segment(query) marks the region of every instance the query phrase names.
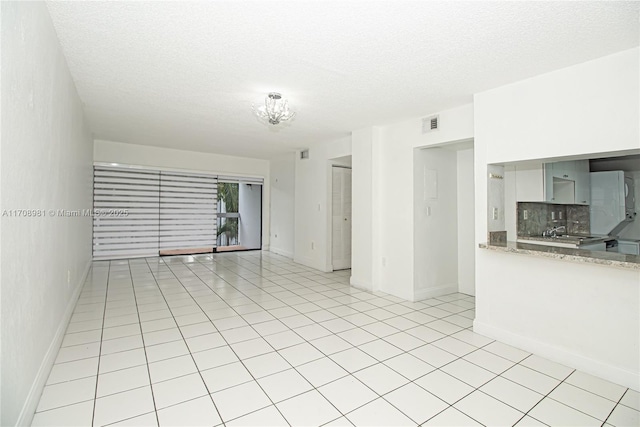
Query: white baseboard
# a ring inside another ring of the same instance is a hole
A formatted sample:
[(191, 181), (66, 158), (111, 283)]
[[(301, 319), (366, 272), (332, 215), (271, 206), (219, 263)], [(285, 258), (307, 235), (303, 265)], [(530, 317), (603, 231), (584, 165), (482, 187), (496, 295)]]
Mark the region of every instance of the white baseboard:
[(272, 246), (269, 250), (270, 252), (292, 259), (294, 258), (293, 252), (288, 251), (273, 247)]
[(640, 372), (629, 371), (602, 361), (593, 359), (588, 357), (553, 345), (520, 335), (504, 329), (495, 327), (479, 321), (475, 320), (473, 324), (473, 330), (477, 333), (500, 341), (513, 346), (579, 370), (638, 391), (640, 391)]
[(352, 275), (351, 277), (350, 275), (350, 285), (358, 289), (365, 291), (372, 292), (372, 288), (371, 284), (360, 280), (359, 279)]
[(449, 294), (458, 292), (458, 287), (457, 283), (455, 284), (451, 284), (438, 287), (430, 288), (426, 288), (415, 290), (413, 300), (414, 302), (422, 300), (436, 297)]
[(297, 256), (298, 257), (294, 256), (293, 261), (295, 262), (317, 270), (324, 271), (325, 266), (321, 265), (318, 265), (318, 263), (314, 262), (314, 260), (310, 258)]
[(91, 259), (87, 264), (74, 291), (49, 347), (42, 362), (30, 389), (17, 421), (16, 426), (28, 426), (31, 424), (43, 390), (61, 346), (65, 333), (73, 313), (75, 307), (91, 266)]

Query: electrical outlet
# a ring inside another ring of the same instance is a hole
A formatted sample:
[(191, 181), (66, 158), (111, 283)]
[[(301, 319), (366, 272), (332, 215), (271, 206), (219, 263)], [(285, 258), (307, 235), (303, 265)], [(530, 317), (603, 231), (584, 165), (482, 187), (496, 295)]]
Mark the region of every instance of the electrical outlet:
[(528, 212), (525, 208), (525, 210), (523, 210), (523, 219), (526, 220), (528, 219)]
[(71, 284), (71, 272), (69, 269), (67, 272), (67, 285), (70, 286)]
[(386, 265), (386, 257), (382, 257), (382, 266), (385, 267)]
[(492, 214), (493, 221), (494, 220), (498, 220), (498, 212), (499, 212), (497, 207), (493, 207)]
[(312, 240), (311, 245), (311, 249), (314, 250), (315, 248), (315, 244)]

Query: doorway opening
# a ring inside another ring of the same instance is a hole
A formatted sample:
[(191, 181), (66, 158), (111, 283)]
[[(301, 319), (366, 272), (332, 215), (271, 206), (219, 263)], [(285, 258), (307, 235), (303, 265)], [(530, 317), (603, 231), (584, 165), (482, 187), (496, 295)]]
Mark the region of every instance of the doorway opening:
[(440, 145), (436, 147), (418, 148), (414, 150), (414, 293), (416, 301), (457, 292), (475, 296), (475, 253), (474, 152), (473, 140), (469, 140)]

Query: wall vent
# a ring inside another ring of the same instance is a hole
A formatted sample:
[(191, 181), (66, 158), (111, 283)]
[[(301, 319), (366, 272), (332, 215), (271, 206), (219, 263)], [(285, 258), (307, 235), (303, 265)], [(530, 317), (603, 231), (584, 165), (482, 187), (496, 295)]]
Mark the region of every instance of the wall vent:
[(422, 130), (422, 134), (427, 133), (438, 130), (439, 128), (439, 115), (432, 115), (434, 116), (430, 116), (423, 119)]
[(309, 151), (308, 149), (306, 150), (302, 150), (300, 153), (300, 159), (308, 159), (309, 157)]

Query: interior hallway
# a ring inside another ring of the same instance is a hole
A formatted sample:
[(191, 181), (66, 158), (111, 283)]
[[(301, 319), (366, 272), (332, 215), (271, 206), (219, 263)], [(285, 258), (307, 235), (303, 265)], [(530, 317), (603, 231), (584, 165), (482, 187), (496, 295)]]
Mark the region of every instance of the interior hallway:
[(322, 273), (268, 252), (248, 252), (94, 262), (34, 417), (33, 425), (226, 425), (230, 426), (307, 425), (568, 425), (639, 425), (640, 394), (471, 332), (475, 298), (459, 293), (414, 303), (385, 294), (364, 292), (349, 286), (349, 271)]

